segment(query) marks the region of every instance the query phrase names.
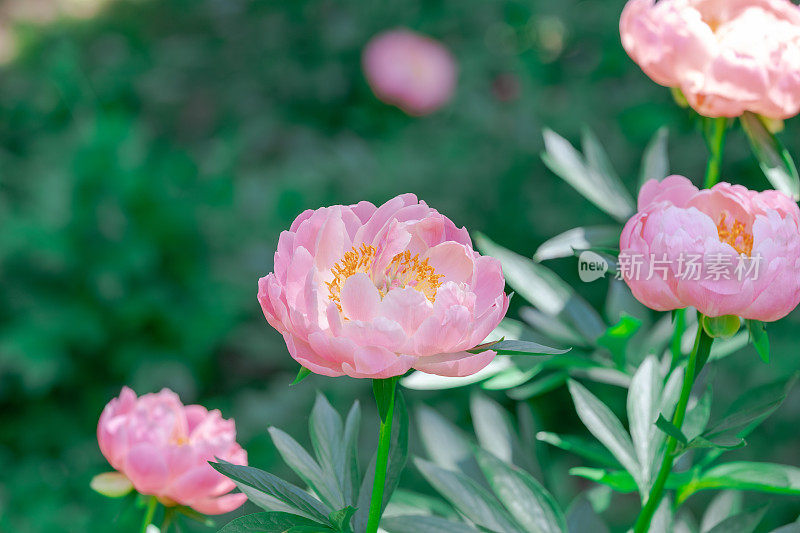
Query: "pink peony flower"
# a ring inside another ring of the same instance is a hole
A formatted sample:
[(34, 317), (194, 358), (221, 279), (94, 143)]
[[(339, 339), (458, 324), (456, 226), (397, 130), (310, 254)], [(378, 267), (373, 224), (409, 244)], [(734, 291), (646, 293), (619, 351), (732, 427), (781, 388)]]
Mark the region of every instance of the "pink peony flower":
[(400, 29), (382, 33), (372, 39), (367, 45), (363, 54), (363, 66), (367, 80), (378, 98), (386, 103), (398, 106), (410, 115), (422, 115), (429, 114), (443, 105), (451, 98), (456, 83), (457, 69), (455, 61), (449, 51), (437, 41), (408, 30)]
[(425, 372), (447, 376), (469, 376), (486, 366), (496, 354), (492, 349), (476, 354), (466, 352), (482, 342), (504, 317), (508, 304), (500, 262), (474, 252), (468, 232), (410, 194), (403, 194), (377, 208), (368, 201), (349, 206), (340, 205), (302, 212), (280, 237), (275, 255), (275, 272), (260, 279), (258, 297), (268, 322), (283, 335), (293, 359), (313, 372), (329, 376), (347, 375), (360, 378), (386, 378), (403, 374), (412, 367)]
[(247, 465), (247, 453), (237, 444), (234, 420), (224, 420), (218, 410), (209, 411), (200, 405), (184, 406), (177, 395), (169, 389), (137, 397), (133, 390), (124, 386), (119, 397), (110, 401), (100, 416), (97, 433), (101, 452), (113, 467), (127, 477), (139, 493), (156, 496), (165, 505), (184, 505), (209, 515), (229, 512), (241, 506), (247, 499), (244, 494), (227, 494), (235, 487), (234, 483), (212, 468), (207, 462), (217, 457), (239, 465)]
[(778, 191), (753, 192), (739, 185), (720, 183), (710, 189), (699, 190), (684, 176), (669, 176), (661, 182), (652, 179), (642, 187), (638, 200), (638, 212), (625, 224), (620, 241), (620, 265), (622, 274), (638, 301), (656, 310), (664, 311), (693, 306), (707, 316), (735, 315), (749, 319), (775, 321), (793, 310), (800, 300), (800, 209), (790, 198)]
[(623, 11), (620, 23), (622, 43), (626, 51), (655, 82), (665, 86), (680, 88), (693, 108), (702, 115), (712, 117), (734, 117), (748, 111), (776, 119), (790, 118), (800, 112), (800, 8), (787, 0), (644, 0), (630, 0)]

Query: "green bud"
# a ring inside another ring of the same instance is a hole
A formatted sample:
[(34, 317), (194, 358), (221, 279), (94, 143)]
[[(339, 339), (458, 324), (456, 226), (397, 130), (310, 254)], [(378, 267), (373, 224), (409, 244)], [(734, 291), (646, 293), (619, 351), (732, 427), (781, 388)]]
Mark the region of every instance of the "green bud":
[(739, 316), (730, 315), (724, 315), (719, 317), (713, 317), (703, 316), (701, 321), (703, 328), (708, 335), (713, 338), (727, 338), (731, 337), (737, 333), (741, 324)]

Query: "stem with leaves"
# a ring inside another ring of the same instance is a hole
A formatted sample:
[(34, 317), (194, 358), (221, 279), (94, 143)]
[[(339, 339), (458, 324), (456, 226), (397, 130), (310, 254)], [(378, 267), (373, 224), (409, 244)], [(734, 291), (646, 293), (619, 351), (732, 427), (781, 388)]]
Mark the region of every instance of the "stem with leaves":
[(157, 497), (151, 495), (147, 501), (147, 505), (143, 521), (141, 526), (140, 533), (146, 533), (149, 525), (152, 523), (158, 503)]
[(373, 389), (381, 421), (375, 470), (375, 474), (367, 523), (366, 533), (377, 533), (383, 508), (383, 498), (390, 446), (393, 414), (394, 409), (396, 385), (398, 377), (373, 380)]
[(707, 166), (704, 187), (709, 188), (718, 182), (719, 178), (723, 152), (728, 124), (728, 118), (723, 117), (717, 118), (704, 118), (704, 133), (710, 154)]
[[(708, 359), (713, 340), (705, 331), (701, 324), (703, 316), (699, 316), (697, 337), (687, 365), (679, 398), (672, 421), (673, 425), (680, 430), (684, 420), (692, 387), (697, 376)], [(656, 478), (634, 527), (634, 533), (645, 533), (649, 530), (650, 522), (661, 501), (667, 480), (671, 472), (678, 443), (674, 437), (668, 436), (666, 444), (666, 451)]]

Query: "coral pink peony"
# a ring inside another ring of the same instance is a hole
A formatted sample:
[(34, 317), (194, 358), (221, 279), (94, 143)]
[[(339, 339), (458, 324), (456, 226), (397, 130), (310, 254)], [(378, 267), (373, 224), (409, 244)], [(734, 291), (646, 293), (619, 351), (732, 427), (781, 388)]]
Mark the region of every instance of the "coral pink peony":
[(787, 0), (635, 0), (630, 0), (623, 11), (620, 23), (622, 43), (627, 52), (654, 81), (665, 86), (680, 88), (693, 108), (700, 114), (711, 117), (734, 117), (748, 111), (776, 119), (790, 118), (800, 112), (800, 8)]
[(385, 32), (373, 38), (367, 45), (363, 54), (363, 68), (369, 83), (378, 98), (387, 103), (395, 105), (412, 115), (424, 115), (430, 113), (445, 104), (451, 98), (455, 85), (457, 73), (456, 63), (449, 51), (436, 41), (422, 35), (403, 29)]
[(97, 433), (101, 452), (113, 467), (127, 477), (139, 493), (156, 496), (165, 506), (178, 504), (188, 506), (203, 514), (220, 514), (232, 511), (242, 505), (247, 499), (244, 494), (227, 494), (235, 487), (234, 483), (213, 469), (207, 462), (217, 457), (239, 465), (247, 465), (247, 453), (237, 444), (234, 420), (224, 420), (217, 410), (209, 411), (199, 405), (184, 406), (176, 394), (167, 389), (138, 398), (133, 390), (124, 386), (119, 397), (110, 401), (100, 416)]
[(638, 201), (638, 212), (625, 224), (620, 241), (620, 267), (622, 275), (639, 301), (655, 310), (664, 311), (692, 306), (708, 316), (735, 315), (750, 319), (774, 321), (794, 310), (800, 300), (800, 211), (796, 203), (780, 192), (772, 190), (758, 193), (737, 185), (719, 183), (710, 189), (699, 190), (684, 176), (670, 176), (659, 182), (651, 180), (642, 187)]
[(360, 378), (385, 378), (401, 375), (413, 367), (424, 372), (448, 376), (470, 376), (488, 364), (496, 354), (490, 349), (477, 354), (466, 352), (482, 342), (504, 317), (508, 304), (500, 262), (474, 252), (468, 232), (409, 193), (390, 200), (378, 208), (369, 202), (307, 210), (296, 218), (289, 231), (282, 232), (275, 255), (275, 272), (260, 279), (258, 297), (268, 322), (282, 334), (293, 358), (313, 372), (329, 376), (347, 375)]

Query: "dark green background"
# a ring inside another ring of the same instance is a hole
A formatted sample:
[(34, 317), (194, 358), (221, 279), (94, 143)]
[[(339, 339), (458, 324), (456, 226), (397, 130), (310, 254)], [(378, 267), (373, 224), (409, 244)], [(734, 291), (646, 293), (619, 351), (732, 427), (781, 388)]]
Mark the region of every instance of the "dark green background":
[[(121, 506), (88, 490), (90, 477), (109, 468), (97, 449), (95, 430), (100, 410), (126, 383), (140, 393), (171, 387), (188, 403), (199, 402), (234, 417), (252, 464), (289, 477), (266, 436), (266, 426), (276, 424), (307, 443), (305, 421), (317, 387), (342, 411), (358, 396), (366, 406), (364, 446), (369, 457), (376, 425), (367, 381), (313, 377), (291, 390), (287, 387), (297, 367), (262, 316), (255, 297), (257, 279), (270, 271), (278, 234), (305, 208), (368, 199), (378, 204), (399, 193), (411, 191), (456, 221), (528, 256), (544, 239), (577, 225), (606, 223), (609, 219), (546, 169), (539, 158), (545, 125), (575, 141), (584, 123), (597, 133), (632, 191), (643, 147), (661, 124), (669, 126), (672, 169), (700, 181), (707, 154), (692, 114), (676, 106), (667, 91), (648, 80), (621, 50), (617, 26), (621, 0), (535, 0), (363, 1), (149, 0), (115, 3), (92, 20), (16, 27), (22, 48), (19, 58), (0, 70), (0, 532), (132, 531), (139, 516), (131, 510), (109, 527)], [(403, 25), (441, 39), (460, 62), (459, 84), (452, 103), (430, 117), (412, 118), (375, 100), (360, 72), (360, 51), (372, 34)], [(774, 361), (767, 367), (749, 348), (715, 367), (715, 404), (721, 409), (748, 387), (787, 375), (797, 369), (799, 313), (770, 328)], [(800, 405), (796, 393), (736, 456), (800, 464), (797, 422)], [(542, 430), (580, 432), (570, 400), (562, 388), (532, 402)], [(739, 130), (729, 140), (722, 178), (760, 188), (767, 187)], [(468, 428), (467, 390), (406, 394), (411, 405), (425, 400)], [(565, 472), (576, 459), (552, 452), (556, 496), (564, 506), (582, 485)], [(549, 264), (593, 303), (603, 302), (605, 283), (578, 284), (574, 258)], [(800, 509), (793, 498), (774, 498), (768, 524), (792, 521)], [(618, 527), (629, 525), (636, 500), (623, 497), (607, 518)], [(411, 470), (402, 485), (423, 492), (431, 489)], [(795, 120), (782, 136), (792, 150), (800, 147)], [(620, 406), (623, 391), (610, 388), (597, 391)], [(702, 494), (691, 501), (699, 509), (709, 497)]]

